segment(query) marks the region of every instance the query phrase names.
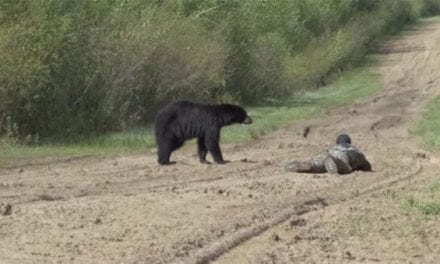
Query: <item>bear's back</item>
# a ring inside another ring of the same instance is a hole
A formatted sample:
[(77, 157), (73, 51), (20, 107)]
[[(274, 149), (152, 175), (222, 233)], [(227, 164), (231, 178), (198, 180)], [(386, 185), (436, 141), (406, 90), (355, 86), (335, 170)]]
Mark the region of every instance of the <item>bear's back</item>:
[(210, 105), (195, 103), (187, 101), (177, 101), (169, 104), (160, 110), (156, 117), (155, 124), (156, 136), (163, 134), (168, 131), (182, 139), (187, 139), (195, 137), (202, 136), (207, 128), (211, 127), (218, 122), (214, 112), (215, 107)]

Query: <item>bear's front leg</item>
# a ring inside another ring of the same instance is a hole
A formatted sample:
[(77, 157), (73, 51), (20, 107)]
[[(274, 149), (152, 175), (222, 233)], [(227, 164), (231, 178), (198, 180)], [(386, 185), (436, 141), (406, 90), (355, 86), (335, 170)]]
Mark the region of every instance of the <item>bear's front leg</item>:
[(212, 143), (208, 143), (208, 149), (212, 156), (215, 162), (219, 164), (224, 164), (227, 162), (223, 159), (221, 150), (219, 144), (215, 142), (210, 142)]
[(203, 163), (209, 164), (210, 162), (207, 161), (206, 158), (208, 150), (205, 144), (205, 139), (203, 137), (199, 137), (197, 142), (198, 146), (198, 154), (200, 162)]
[(224, 164), (228, 162), (223, 159), (222, 153), (219, 144), (220, 137), (219, 133), (219, 129), (213, 129), (210, 131), (211, 132), (206, 134), (205, 139), (206, 146), (208, 150), (211, 154), (214, 160), (217, 164)]
[(161, 165), (171, 165), (175, 163), (171, 162), (170, 163), (171, 147), (169, 143), (168, 143), (163, 143), (158, 145), (158, 163)]
[(162, 138), (159, 140), (158, 147), (158, 163), (161, 165), (172, 165), (176, 163), (169, 160), (172, 152), (177, 149), (181, 147), (183, 145), (183, 141), (179, 141), (175, 139), (166, 138)]

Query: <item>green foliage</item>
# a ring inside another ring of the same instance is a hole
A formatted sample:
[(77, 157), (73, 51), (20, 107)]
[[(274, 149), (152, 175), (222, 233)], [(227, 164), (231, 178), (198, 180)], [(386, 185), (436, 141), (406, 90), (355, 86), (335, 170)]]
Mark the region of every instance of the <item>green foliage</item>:
[(7, 135), (8, 139), (31, 143), (43, 142), (50, 139), (74, 140), (83, 136), (121, 130), (150, 123), (158, 107), (172, 100), (187, 99), (202, 101), (230, 101), (251, 104), (257, 104), (286, 96), (296, 92), (325, 84), (329, 76), (361, 62), (372, 40), (385, 33), (398, 31), (405, 24), (413, 22), (422, 14), (433, 14), (439, 12), (440, 0), (281, 0), (277, 1), (229, 0), (76, 0), (1, 0), (0, 5), (0, 114), (0, 135)]
[(424, 0), (423, 3), (422, 10), (422, 14), (426, 16), (431, 15), (435, 15), (440, 13), (440, 0)]
[(402, 209), (409, 213), (414, 214), (418, 214), (424, 216), (436, 216), (440, 215), (440, 182), (436, 181), (426, 184), (416, 189), (404, 190), (396, 191), (398, 190), (387, 190), (385, 193), (386, 196), (400, 204)]
[[(382, 88), (379, 75), (372, 72), (366, 67), (355, 71), (348, 72), (332, 84), (324, 88), (304, 93), (298, 93), (287, 99), (272, 101), (270, 105), (247, 107), (246, 109), (254, 120), (252, 125), (241, 125), (229, 126), (222, 129), (222, 143), (237, 143), (250, 141), (299, 119), (308, 118), (329, 106), (349, 102), (360, 97), (377, 92)], [(134, 128), (127, 131), (94, 136), (82, 137), (71, 143), (24, 146), (8, 140), (0, 141), (0, 166), (15, 165), (32, 162), (44, 157), (51, 156), (55, 153), (59, 156), (86, 155), (94, 155), (116, 153), (120, 154), (125, 151), (140, 151), (144, 152), (146, 147), (154, 147), (155, 143), (152, 129), (148, 126), (143, 128)]]
[(39, 1), (19, 1), (24, 8), (18, 9), (15, 4), (6, 5), (2, 13), (0, 31), (0, 56), (2, 63), (0, 67), (0, 89), (2, 97), (0, 112), (0, 129), (5, 133), (9, 122), (16, 128), (17, 138), (29, 135), (75, 137), (87, 134), (122, 129), (130, 125), (145, 123), (160, 103), (178, 98), (209, 98), (215, 88), (221, 86), (223, 64), (225, 53), (221, 40), (209, 36), (188, 18), (176, 16), (166, 7), (158, 7), (153, 3), (142, 1)]
[(440, 185), (438, 182), (430, 185), (424, 192), (420, 193), (407, 195), (403, 200), (403, 208), (409, 211), (415, 209), (424, 215), (430, 216), (431, 215), (433, 216), (440, 215)]
[(440, 203), (436, 202), (427, 202), (429, 203), (422, 204), (418, 206), (419, 209), (423, 214), (428, 215), (440, 215)]
[(438, 150), (440, 147), (440, 97), (436, 97), (429, 104), (427, 109), (422, 118), (417, 125), (415, 132), (420, 135), (423, 141), (427, 147)]

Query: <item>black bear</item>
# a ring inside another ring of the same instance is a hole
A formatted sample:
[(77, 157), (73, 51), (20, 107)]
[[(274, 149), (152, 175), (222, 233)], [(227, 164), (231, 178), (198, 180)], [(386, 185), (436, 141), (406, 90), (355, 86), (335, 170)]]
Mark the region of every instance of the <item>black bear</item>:
[(199, 161), (207, 164), (206, 157), (209, 150), (215, 162), (219, 164), (226, 163), (223, 159), (219, 144), (221, 127), (237, 123), (251, 124), (252, 120), (248, 115), (244, 109), (239, 106), (230, 104), (209, 105), (190, 102), (188, 101), (177, 101), (169, 104), (160, 110), (155, 119), (155, 134), (158, 151), (158, 160), (159, 164), (164, 165), (172, 164), (170, 160), (171, 153), (181, 147), (187, 139), (197, 138)]

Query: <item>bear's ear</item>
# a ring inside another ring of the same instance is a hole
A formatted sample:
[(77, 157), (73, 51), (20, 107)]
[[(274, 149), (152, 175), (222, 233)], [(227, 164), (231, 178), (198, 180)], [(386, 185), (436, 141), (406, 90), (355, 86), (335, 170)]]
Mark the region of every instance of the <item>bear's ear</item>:
[(252, 118), (247, 115), (246, 116), (242, 123), (247, 124), (251, 124), (253, 122)]

